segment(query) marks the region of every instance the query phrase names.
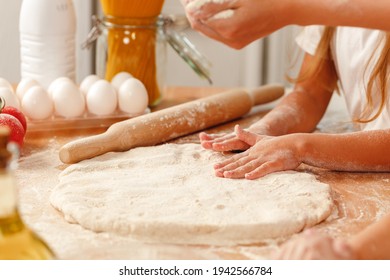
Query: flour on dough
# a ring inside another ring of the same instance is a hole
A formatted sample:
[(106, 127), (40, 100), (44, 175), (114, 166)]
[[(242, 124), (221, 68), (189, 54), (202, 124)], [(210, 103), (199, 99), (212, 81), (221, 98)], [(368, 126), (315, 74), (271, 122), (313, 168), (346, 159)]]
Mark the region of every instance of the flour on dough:
[(51, 204), (62, 213), (68, 222), (80, 224), (84, 228), (98, 232), (110, 232), (131, 237), (148, 242), (188, 244), (230, 245), (259, 243), (274, 238), (290, 235), (321, 222), (329, 216), (333, 207), (330, 187), (318, 181), (311, 174), (295, 172), (279, 172), (254, 181), (219, 178), (214, 175), (213, 164), (223, 159), (225, 155), (204, 149), (198, 144), (167, 144), (153, 147), (142, 147), (119, 153), (109, 153), (68, 167), (59, 176), (60, 181), (51, 194)]

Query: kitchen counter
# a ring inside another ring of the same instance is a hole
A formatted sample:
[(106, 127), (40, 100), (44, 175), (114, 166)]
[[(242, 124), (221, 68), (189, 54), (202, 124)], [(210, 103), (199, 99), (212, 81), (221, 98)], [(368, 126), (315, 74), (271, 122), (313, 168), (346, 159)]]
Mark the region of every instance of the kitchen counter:
[[(286, 240), (282, 238), (265, 244), (258, 244), (254, 246), (221, 247), (199, 246), (184, 246), (165, 244), (145, 244), (130, 238), (107, 233), (97, 233), (87, 230), (76, 224), (69, 224), (63, 218), (49, 203), (49, 198), (51, 190), (57, 183), (58, 174), (68, 166), (59, 161), (58, 152), (61, 146), (70, 141), (87, 136), (104, 132), (106, 127), (81, 128), (57, 130), (53, 127), (44, 131), (31, 131), (27, 133), (18, 170), (16, 172), (20, 202), (20, 211), (25, 222), (50, 244), (60, 259), (266, 259), (278, 245)], [(343, 237), (351, 236), (382, 216), (390, 210), (390, 173), (358, 173), (336, 172), (301, 165), (300, 169), (309, 171), (316, 175), (317, 179), (332, 186), (336, 208), (328, 219), (315, 227), (334, 236)], [(199, 88), (176, 87), (168, 89), (161, 104), (152, 110), (156, 110), (216, 93), (221, 92), (222, 88)], [(246, 116), (238, 120), (209, 129), (208, 132), (224, 132), (231, 131), (237, 122), (245, 127), (260, 119), (273, 104), (257, 106)], [(331, 131), (342, 132), (349, 129), (345, 116), (336, 110), (329, 109), (324, 119), (319, 126), (319, 130), (326, 132)], [(197, 133), (171, 141), (178, 143), (199, 142)]]

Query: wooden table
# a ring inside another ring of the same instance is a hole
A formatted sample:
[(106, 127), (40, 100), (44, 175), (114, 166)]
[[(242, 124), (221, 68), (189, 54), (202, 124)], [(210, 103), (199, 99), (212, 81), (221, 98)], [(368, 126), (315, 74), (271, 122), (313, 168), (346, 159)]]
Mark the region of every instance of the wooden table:
[[(260, 259), (269, 258), (271, 253), (286, 239), (276, 240), (267, 244), (252, 246), (222, 247), (196, 246), (184, 246), (164, 244), (144, 244), (133, 239), (106, 233), (95, 233), (74, 224), (68, 224), (59, 213), (50, 205), (49, 200), (51, 189), (56, 185), (58, 174), (67, 167), (58, 159), (58, 150), (64, 144), (77, 138), (104, 132), (107, 127), (95, 127), (61, 130), (31, 131), (27, 133), (19, 167), (16, 172), (20, 201), (20, 210), (25, 222), (47, 241), (60, 259)], [(300, 168), (308, 170), (317, 176), (320, 181), (327, 183), (332, 187), (336, 206), (333, 214), (324, 222), (316, 226), (319, 230), (327, 232), (334, 236), (347, 237), (359, 231), (377, 219), (390, 210), (390, 173), (357, 173), (335, 172), (306, 166)], [(194, 88), (176, 87), (167, 89), (163, 101), (155, 110), (223, 91), (221, 88)], [(209, 129), (208, 132), (224, 132), (231, 131), (234, 125), (238, 123), (245, 127), (260, 119), (268, 110), (270, 106), (258, 106), (245, 118)], [(197, 133), (172, 141), (178, 143), (199, 142)], [(325, 124), (323, 130), (327, 129)]]

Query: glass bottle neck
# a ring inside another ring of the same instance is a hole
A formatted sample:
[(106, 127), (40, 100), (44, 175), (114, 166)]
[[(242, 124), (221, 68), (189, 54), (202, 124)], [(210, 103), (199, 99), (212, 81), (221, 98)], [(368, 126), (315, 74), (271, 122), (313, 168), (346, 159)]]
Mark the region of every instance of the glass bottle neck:
[(5, 169), (0, 169), (0, 219), (8, 217), (14, 215), (16, 211), (17, 207), (17, 202), (15, 184), (15, 179), (9, 171)]

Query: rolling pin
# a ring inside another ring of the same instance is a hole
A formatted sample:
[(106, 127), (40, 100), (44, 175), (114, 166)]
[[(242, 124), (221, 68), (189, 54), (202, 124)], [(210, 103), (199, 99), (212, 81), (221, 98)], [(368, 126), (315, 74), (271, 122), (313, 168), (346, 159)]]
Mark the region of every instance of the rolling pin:
[(250, 111), (253, 106), (271, 102), (281, 97), (284, 93), (284, 87), (277, 85), (265, 85), (250, 91), (243, 89), (233, 89), (222, 93), (199, 99), (123, 121), (115, 123), (108, 128), (104, 133), (76, 140), (65, 144), (60, 150), (59, 155), (62, 162), (67, 164), (74, 163), (113, 151), (119, 152), (128, 150), (135, 147), (156, 145), (175, 138), (186, 135), (242, 117)]

